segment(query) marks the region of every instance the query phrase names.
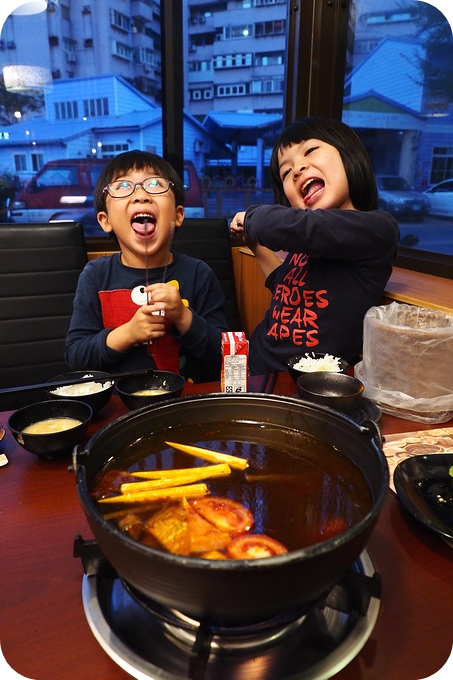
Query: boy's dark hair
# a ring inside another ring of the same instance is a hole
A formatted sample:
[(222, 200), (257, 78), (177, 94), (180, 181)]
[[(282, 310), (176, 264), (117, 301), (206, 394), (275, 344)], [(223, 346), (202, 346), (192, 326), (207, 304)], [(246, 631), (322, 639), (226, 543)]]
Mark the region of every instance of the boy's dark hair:
[(184, 205), (184, 193), (183, 182), (171, 164), (160, 156), (150, 152), (135, 149), (120, 154), (112, 159), (103, 170), (97, 182), (94, 192), (94, 204), (96, 213), (106, 210), (106, 194), (103, 189), (114, 180), (119, 177), (123, 176), (133, 169), (139, 171), (151, 168), (156, 175), (163, 177), (173, 183), (173, 187), (169, 189), (173, 191), (175, 198), (176, 205)]
[(353, 129), (338, 120), (309, 117), (294, 122), (287, 127), (280, 135), (275, 142), (271, 156), (270, 167), (275, 202), (283, 205), (290, 206), (283, 190), (283, 184), (280, 178), (278, 156), (279, 151), (309, 139), (318, 139), (332, 145), (339, 151), (344, 167), (349, 187), (349, 193), (352, 203), (357, 210), (368, 211), (376, 209), (378, 204), (378, 193), (375, 175), (369, 156), (362, 142)]

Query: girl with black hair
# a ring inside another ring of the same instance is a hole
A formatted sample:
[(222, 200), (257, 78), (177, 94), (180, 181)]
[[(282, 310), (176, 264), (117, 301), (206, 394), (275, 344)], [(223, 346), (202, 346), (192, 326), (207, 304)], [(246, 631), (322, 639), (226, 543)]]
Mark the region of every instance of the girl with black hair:
[[(374, 173), (366, 150), (356, 133), (341, 121), (318, 118), (306, 118), (291, 124), (277, 139), (273, 149), (270, 166), (276, 205), (250, 206), (246, 211), (237, 213), (230, 224), (232, 232), (243, 237), (254, 253), (266, 278), (265, 284), (273, 294), (270, 308), (250, 336), (250, 373), (257, 374), (285, 370), (290, 356), (312, 351), (329, 353), (355, 363), (361, 357), (364, 314), (369, 308), (380, 303), (385, 286), (390, 276), (399, 238), (398, 224), (390, 214), (377, 210), (377, 189)], [(283, 263), (276, 252), (281, 250), (287, 253)]]

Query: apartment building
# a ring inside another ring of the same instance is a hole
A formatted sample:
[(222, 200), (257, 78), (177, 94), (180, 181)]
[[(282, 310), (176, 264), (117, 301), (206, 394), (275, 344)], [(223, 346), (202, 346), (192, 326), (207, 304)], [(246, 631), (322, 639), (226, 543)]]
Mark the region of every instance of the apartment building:
[(185, 83), (185, 106), (195, 117), (203, 117), (210, 111), (238, 110), (259, 112), (282, 113), (283, 103), (288, 2), (284, 0), (187, 0), (184, 4), (184, 24), (188, 26)]
[[(10, 14), (5, 23), (0, 36), (0, 66), (29, 64), (32, 58), (32, 65), (47, 69), (50, 83), (60, 79), (89, 77), (101, 74), (114, 74), (123, 78), (155, 103), (160, 103), (162, 90), (161, 79), (160, 3), (156, 0), (56, 0), (50, 0), (46, 11), (28, 16)], [(29, 53), (32, 44), (33, 54)]]

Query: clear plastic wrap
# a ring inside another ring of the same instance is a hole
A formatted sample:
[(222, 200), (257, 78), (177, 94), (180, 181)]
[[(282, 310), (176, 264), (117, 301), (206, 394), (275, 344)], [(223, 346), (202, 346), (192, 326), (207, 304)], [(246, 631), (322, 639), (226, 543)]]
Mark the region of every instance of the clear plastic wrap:
[(370, 308), (364, 317), (363, 361), (356, 365), (355, 374), (365, 385), (365, 396), (376, 401), (384, 412), (412, 420), (430, 423), (446, 422), (453, 416), (453, 315), (440, 311), (395, 302), (388, 305)]

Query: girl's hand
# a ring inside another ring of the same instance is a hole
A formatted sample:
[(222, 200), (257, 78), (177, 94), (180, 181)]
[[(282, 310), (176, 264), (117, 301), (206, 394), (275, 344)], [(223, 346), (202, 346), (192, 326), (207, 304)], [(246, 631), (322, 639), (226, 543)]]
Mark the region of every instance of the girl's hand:
[(243, 212), (239, 212), (235, 215), (230, 224), (230, 228), (233, 233), (239, 236), (243, 236), (244, 232), (245, 211)]

